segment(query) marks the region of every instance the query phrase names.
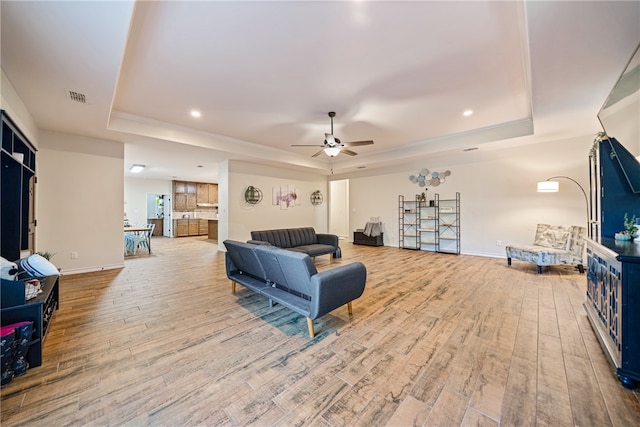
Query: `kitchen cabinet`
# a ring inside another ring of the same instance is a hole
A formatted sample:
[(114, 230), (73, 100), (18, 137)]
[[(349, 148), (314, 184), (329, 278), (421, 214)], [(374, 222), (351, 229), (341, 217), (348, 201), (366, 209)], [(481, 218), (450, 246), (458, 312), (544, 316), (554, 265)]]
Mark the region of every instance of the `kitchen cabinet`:
[(197, 219), (189, 219), (188, 222), (188, 235), (191, 236), (195, 236), (199, 235), (199, 220)]
[(205, 203), (209, 203), (209, 184), (203, 183), (197, 183), (197, 202), (198, 204)]
[(175, 236), (180, 237), (188, 236), (189, 234), (189, 220), (185, 219), (177, 219), (179, 220), (174, 220), (174, 224)]
[(194, 210), (197, 205), (197, 188), (196, 183), (179, 181), (173, 181), (174, 196), (173, 205), (173, 209), (177, 211), (183, 211)]
[(163, 218), (149, 218), (147, 222), (150, 224), (155, 224), (154, 230), (152, 236), (162, 236), (163, 234), (163, 226), (164, 222)]
[(174, 192), (173, 207), (174, 211), (192, 211), (202, 204), (208, 205), (209, 204), (217, 203), (218, 189), (216, 184), (202, 183), (179, 181), (173, 181), (173, 188)]
[(214, 240), (218, 240), (218, 220), (208, 220), (208, 238)]
[(218, 184), (209, 184), (208, 188), (209, 196), (209, 203), (212, 203), (217, 204), (218, 202)]
[(208, 235), (208, 220), (204, 219), (179, 219), (174, 221), (175, 237), (196, 236), (203, 235)]
[(198, 235), (207, 235), (208, 233), (208, 220), (206, 219), (199, 219), (198, 231)]

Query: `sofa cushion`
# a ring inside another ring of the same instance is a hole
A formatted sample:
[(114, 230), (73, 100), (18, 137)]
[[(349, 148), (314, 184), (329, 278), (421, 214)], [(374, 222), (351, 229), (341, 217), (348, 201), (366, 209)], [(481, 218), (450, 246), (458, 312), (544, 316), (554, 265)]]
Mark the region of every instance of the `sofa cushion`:
[(310, 245), (305, 245), (289, 248), (289, 250), (294, 251), (305, 253), (312, 257), (323, 255), (334, 252), (336, 248), (330, 245), (316, 244), (312, 244)]
[(266, 276), (268, 281), (283, 289), (291, 291), (304, 299), (309, 299), (311, 294), (309, 286), (310, 277), (318, 272), (310, 257), (306, 254), (278, 248), (271, 246), (255, 246), (256, 254), (264, 267)]
[(290, 248), (293, 246), (291, 242), (290, 236), (287, 229), (276, 229), (272, 230), (252, 231), (251, 236), (252, 240), (265, 241), (277, 247), (282, 248)]
[(567, 245), (567, 241), (570, 233), (568, 228), (563, 226), (554, 226), (546, 224), (538, 224), (534, 244), (540, 246), (557, 249), (566, 249)]

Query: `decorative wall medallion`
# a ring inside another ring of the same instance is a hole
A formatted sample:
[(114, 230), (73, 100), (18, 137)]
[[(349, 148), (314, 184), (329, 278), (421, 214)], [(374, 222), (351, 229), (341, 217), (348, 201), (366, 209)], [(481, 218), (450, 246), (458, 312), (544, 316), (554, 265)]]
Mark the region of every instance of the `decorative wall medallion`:
[(263, 195), (260, 189), (256, 187), (250, 186), (245, 190), (245, 191), (244, 195), (246, 203), (254, 205), (260, 203), (263, 197)]
[(417, 184), (422, 187), (426, 187), (431, 186), (435, 187), (438, 186), (446, 181), (446, 177), (451, 175), (451, 171), (447, 170), (443, 172), (429, 172), (429, 169), (423, 168), (416, 177), (414, 174), (409, 176), (410, 181)]
[(323, 196), (320, 190), (316, 190), (311, 194), (310, 199), (312, 205), (317, 206), (322, 204), (323, 202)]

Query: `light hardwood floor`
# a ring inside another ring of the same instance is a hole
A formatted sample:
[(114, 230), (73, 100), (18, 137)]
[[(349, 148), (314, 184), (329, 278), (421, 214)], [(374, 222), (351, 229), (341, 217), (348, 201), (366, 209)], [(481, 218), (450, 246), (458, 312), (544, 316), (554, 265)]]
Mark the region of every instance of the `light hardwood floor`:
[(620, 386), (592, 331), (582, 307), (587, 279), (570, 268), (555, 267), (538, 276), (534, 265), (515, 261), (509, 268), (504, 259), (449, 255), (342, 243), (344, 257), (331, 265), (327, 256), (315, 260), (320, 270), (358, 260), (367, 265), (368, 277), (365, 294), (353, 303), (352, 318), (344, 306), (315, 321), (317, 337), (309, 340), (305, 319), (280, 305), (269, 309), (267, 300), (240, 286), (233, 295), (224, 270), (224, 254), (216, 252), (217, 246), (204, 238), (153, 239), (154, 254), (125, 259), (125, 269), (61, 277), (60, 303), (44, 345), (43, 366), (32, 369), (2, 389), (1, 426), (29, 425), (234, 426), (253, 425), (388, 426), (640, 426), (639, 395)]

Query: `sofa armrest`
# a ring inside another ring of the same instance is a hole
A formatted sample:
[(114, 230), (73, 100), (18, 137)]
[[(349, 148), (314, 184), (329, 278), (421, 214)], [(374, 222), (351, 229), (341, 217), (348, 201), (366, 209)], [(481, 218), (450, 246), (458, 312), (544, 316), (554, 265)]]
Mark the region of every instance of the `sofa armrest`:
[(364, 291), (367, 275), (365, 266), (359, 262), (353, 263), (326, 270), (312, 276), (310, 281), (311, 299), (310, 318), (314, 319), (323, 315), (360, 297)]
[(337, 235), (331, 234), (316, 233), (317, 241), (317, 243), (322, 244), (331, 245), (337, 248), (338, 246), (338, 242), (339, 240)]
[(259, 245), (272, 246), (270, 242), (259, 240), (248, 240), (247, 243), (252, 244)]
[(339, 241), (338, 235), (330, 234), (316, 233), (317, 243), (322, 244), (330, 245), (336, 248), (333, 254), (333, 258), (341, 258), (341, 250), (338, 243)]

